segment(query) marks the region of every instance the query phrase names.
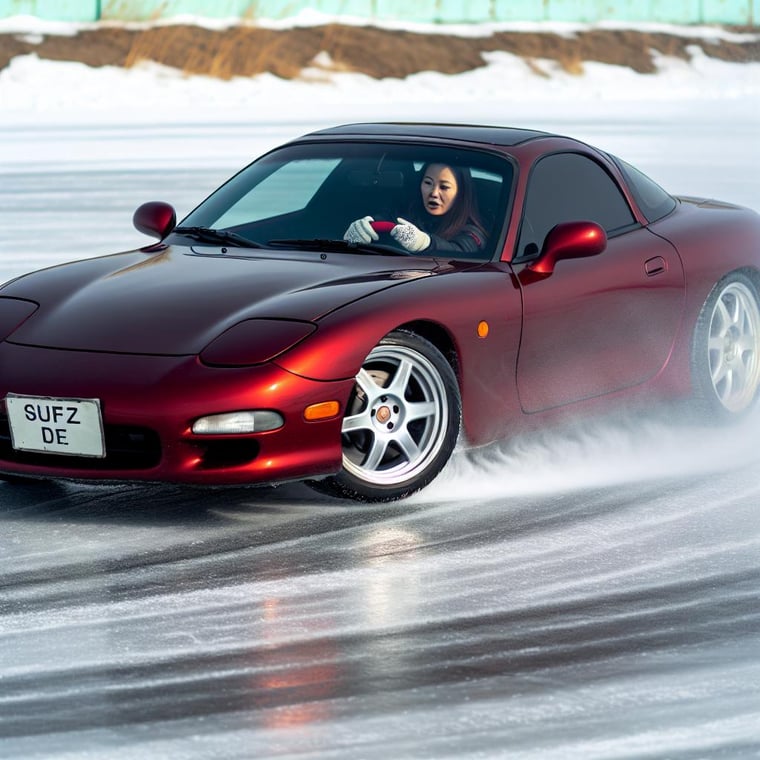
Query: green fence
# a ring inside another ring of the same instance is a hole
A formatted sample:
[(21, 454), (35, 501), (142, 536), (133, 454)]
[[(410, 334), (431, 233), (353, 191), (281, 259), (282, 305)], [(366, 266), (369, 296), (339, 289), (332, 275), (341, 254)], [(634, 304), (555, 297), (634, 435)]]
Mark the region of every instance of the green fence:
[(326, 14), (358, 16), (373, 21), (386, 20), (443, 23), (476, 22), (550, 21), (596, 22), (606, 20), (625, 22), (665, 22), (681, 24), (721, 24), (753, 27), (760, 22), (760, 0), (426, 0), (318, 0), (309, 3), (290, 0), (128, 0), (0, 0), (0, 18), (21, 14), (37, 16), (44, 19), (70, 21), (146, 21), (186, 14), (216, 18), (281, 19), (291, 17), (306, 8)]

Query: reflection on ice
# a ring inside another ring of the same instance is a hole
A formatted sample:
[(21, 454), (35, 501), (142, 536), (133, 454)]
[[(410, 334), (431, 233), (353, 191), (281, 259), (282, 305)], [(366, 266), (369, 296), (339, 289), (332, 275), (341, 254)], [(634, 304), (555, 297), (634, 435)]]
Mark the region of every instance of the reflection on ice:
[[(458, 474), (469, 490), (468, 499), (440, 501), (437, 493), (410, 503), (370, 507), (321, 501), (302, 488), (202, 491), (162, 487), (103, 488), (39, 486), (36, 494), (0, 484), (0, 516), (4, 588), (0, 635), (0, 736), (7, 757), (79, 757), (96, 747), (99, 757), (315, 756), (350, 757), (498, 755), (506, 745), (517, 758), (637, 756), (649, 751), (741, 754), (760, 722), (758, 611), (760, 530), (757, 506), (760, 489), (752, 466), (698, 476), (587, 484), (565, 491), (509, 490), (509, 481), (476, 469)], [(586, 456), (610, 463), (609, 434), (556, 465), (567, 474)], [(558, 432), (545, 448), (565, 448)], [(56, 732), (66, 732), (63, 750)]]

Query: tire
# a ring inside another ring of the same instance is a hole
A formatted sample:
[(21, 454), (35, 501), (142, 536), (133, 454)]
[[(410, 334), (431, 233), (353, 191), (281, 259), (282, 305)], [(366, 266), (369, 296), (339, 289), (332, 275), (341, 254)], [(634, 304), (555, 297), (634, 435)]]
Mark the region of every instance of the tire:
[(760, 382), (760, 310), (756, 288), (750, 279), (737, 271), (727, 276), (715, 285), (702, 308), (695, 329), (692, 353), (692, 369), (696, 400), (701, 411), (723, 420), (737, 419), (750, 410), (755, 403)]
[(382, 340), (365, 359), (348, 402), (342, 426), (343, 468), (337, 475), (308, 484), (316, 490), (335, 496), (366, 502), (392, 501), (403, 498), (428, 485), (438, 474), (449, 459), (456, 443), (460, 427), (461, 401), (457, 381), (452, 368), (438, 349), (425, 339), (407, 332), (395, 331)]

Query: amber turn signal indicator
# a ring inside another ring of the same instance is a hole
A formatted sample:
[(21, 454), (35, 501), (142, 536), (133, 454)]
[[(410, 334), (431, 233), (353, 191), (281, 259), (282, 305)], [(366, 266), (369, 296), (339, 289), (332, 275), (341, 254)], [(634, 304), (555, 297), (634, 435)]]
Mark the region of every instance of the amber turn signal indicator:
[(308, 406), (304, 411), (304, 418), (308, 421), (315, 421), (332, 418), (338, 415), (340, 408), (339, 401), (325, 401)]
[(487, 337), (489, 330), (489, 324), (485, 321), (480, 321), (477, 327), (477, 331), (478, 337), (483, 338)]

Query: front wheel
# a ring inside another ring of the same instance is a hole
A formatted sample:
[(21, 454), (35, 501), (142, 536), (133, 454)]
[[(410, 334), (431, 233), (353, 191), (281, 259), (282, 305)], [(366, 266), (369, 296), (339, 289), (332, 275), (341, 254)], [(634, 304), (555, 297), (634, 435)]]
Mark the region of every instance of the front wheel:
[(739, 272), (729, 275), (715, 285), (702, 308), (695, 331), (692, 355), (692, 368), (697, 399), (707, 411), (724, 419), (738, 418), (754, 404), (760, 384), (760, 313), (757, 290), (749, 278)]
[(396, 331), (384, 338), (365, 359), (348, 402), (342, 425), (343, 468), (336, 476), (309, 483), (317, 490), (341, 497), (362, 501), (390, 501), (405, 497), (429, 484), (450, 458), (459, 433), (461, 410), (460, 394), (453, 370), (442, 354), (428, 341), (411, 333)]

